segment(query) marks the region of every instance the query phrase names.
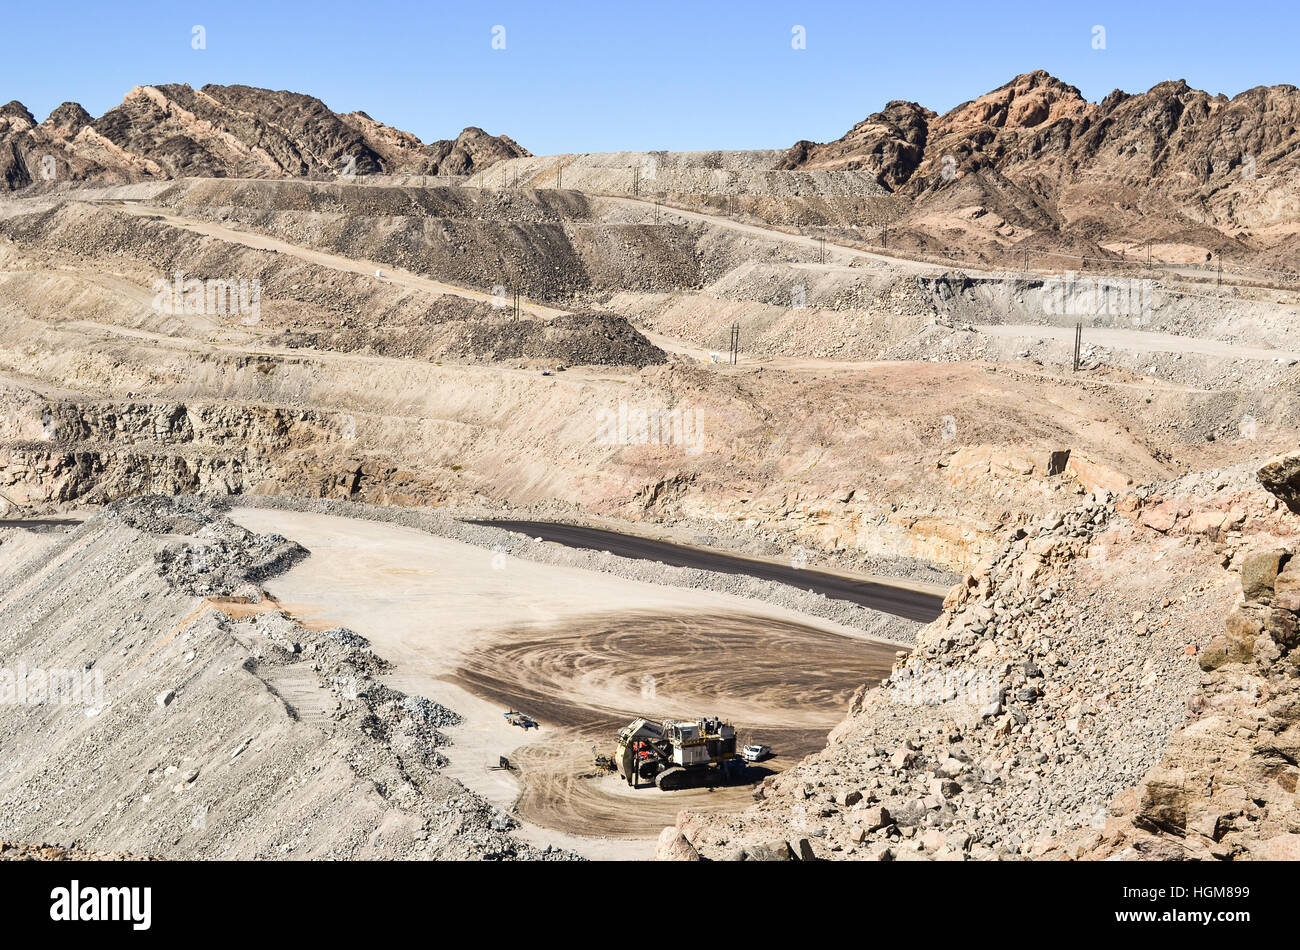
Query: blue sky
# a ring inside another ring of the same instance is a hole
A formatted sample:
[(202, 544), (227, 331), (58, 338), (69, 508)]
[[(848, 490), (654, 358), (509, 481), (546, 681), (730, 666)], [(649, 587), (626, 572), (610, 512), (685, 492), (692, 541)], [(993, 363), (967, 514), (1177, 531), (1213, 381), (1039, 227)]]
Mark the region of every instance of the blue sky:
[[(913, 99), (940, 112), (1035, 68), (1045, 68), (1095, 101), (1115, 88), (1141, 92), (1163, 79), (1183, 78), (1196, 87), (1232, 95), (1254, 86), (1300, 81), (1295, 44), (1300, 31), (1300, 5), (1264, 0), (1233, 4), (1189, 2), (910, 2), (674, 2), (670, 0), (583, 2), (365, 2), (236, 0), (208, 3), (63, 1), (7, 5), (0, 43), (0, 102), (20, 99), (40, 119), (63, 100), (76, 100), (98, 117), (138, 83), (238, 83), (311, 93), (339, 112), (357, 109), (428, 140), (453, 136), (467, 124), (510, 135), (532, 152), (784, 147), (801, 138), (832, 140), (892, 98)], [(191, 48), (194, 25), (205, 27), (206, 49)], [(492, 49), (493, 27), (505, 27), (505, 50)], [(806, 30), (806, 49), (791, 48), (795, 25)], [(1105, 27), (1106, 49), (1093, 49), (1093, 28)]]

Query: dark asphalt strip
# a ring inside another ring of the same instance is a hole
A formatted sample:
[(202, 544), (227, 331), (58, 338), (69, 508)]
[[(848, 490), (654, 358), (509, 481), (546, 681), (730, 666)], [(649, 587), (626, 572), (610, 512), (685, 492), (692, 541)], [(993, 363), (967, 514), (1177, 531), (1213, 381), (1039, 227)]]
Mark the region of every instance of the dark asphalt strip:
[(499, 528), (571, 547), (610, 552), (618, 556), (662, 562), (667, 565), (746, 575), (820, 593), (830, 598), (847, 600), (869, 608), (927, 624), (941, 614), (942, 596), (877, 582), (859, 580), (821, 571), (802, 569), (594, 528), (545, 522), (507, 521), (470, 521), (476, 525)]
[(80, 525), (83, 521), (76, 519), (0, 519), (0, 528), (20, 528), (32, 530), (50, 529)]

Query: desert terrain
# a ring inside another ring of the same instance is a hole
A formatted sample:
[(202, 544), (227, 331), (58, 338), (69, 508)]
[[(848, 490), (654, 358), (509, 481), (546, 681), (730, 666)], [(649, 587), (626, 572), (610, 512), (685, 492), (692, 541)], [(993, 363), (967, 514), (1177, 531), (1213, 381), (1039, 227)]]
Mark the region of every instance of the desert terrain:
[[(95, 685), (86, 701), (0, 704), (0, 842), (163, 858), (1202, 859), (1296, 857), (1300, 520), (1300, 322), (1294, 86), (1256, 89), (1230, 100), (1173, 82), (1091, 103), (1059, 79), (1034, 71), (948, 112), (894, 101), (834, 142), (758, 150), (537, 155), (476, 127), (430, 145), (359, 112), (336, 114), (311, 96), (236, 86), (139, 86), (98, 120), (69, 102), (40, 123), (16, 101), (0, 118), (0, 671), (71, 671)], [(722, 716), (775, 754), (733, 780), (670, 791), (630, 787), (593, 764), (633, 717)]]

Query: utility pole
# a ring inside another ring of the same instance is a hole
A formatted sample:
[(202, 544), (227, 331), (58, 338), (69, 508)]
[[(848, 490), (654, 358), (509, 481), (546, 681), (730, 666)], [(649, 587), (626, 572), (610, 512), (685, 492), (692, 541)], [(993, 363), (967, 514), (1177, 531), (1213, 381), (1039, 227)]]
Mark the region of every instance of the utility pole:
[(520, 292), (516, 289), (513, 295), (513, 303), (514, 317), (517, 322), (520, 318)]
[(634, 196), (639, 196), (640, 165), (632, 166), (633, 173), (633, 192)]
[(557, 165), (557, 190), (562, 188), (562, 165)]
[(819, 240), (819, 263), (824, 264), (825, 262), (825, 238), (821, 237)]
[(739, 323), (733, 323), (730, 330), (730, 340), (729, 357), (731, 365), (736, 365), (738, 361), (739, 333)]
[(1076, 328), (1073, 357), (1072, 372), (1077, 372), (1080, 367), (1082, 323), (1081, 320), (1076, 323)]
[(1151, 241), (1149, 238), (1146, 243), (1147, 249), (1147, 268), (1150, 269), (1152, 261), (1151, 256)]
[(1023, 255), (1023, 273), (1026, 277), (1028, 273), (1029, 253), (1027, 249)]

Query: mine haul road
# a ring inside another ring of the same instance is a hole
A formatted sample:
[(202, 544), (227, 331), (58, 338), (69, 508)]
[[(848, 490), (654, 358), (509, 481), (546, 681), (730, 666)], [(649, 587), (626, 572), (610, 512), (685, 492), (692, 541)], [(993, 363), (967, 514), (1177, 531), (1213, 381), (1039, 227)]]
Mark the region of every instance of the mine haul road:
[(678, 544), (591, 527), (545, 522), (493, 520), (470, 522), (477, 525), (499, 528), (567, 546), (608, 552), (617, 556), (655, 561), (671, 566), (747, 575), (820, 593), (829, 598), (844, 599), (875, 610), (923, 623), (929, 623), (941, 615), (943, 595), (879, 581), (865, 580)]

